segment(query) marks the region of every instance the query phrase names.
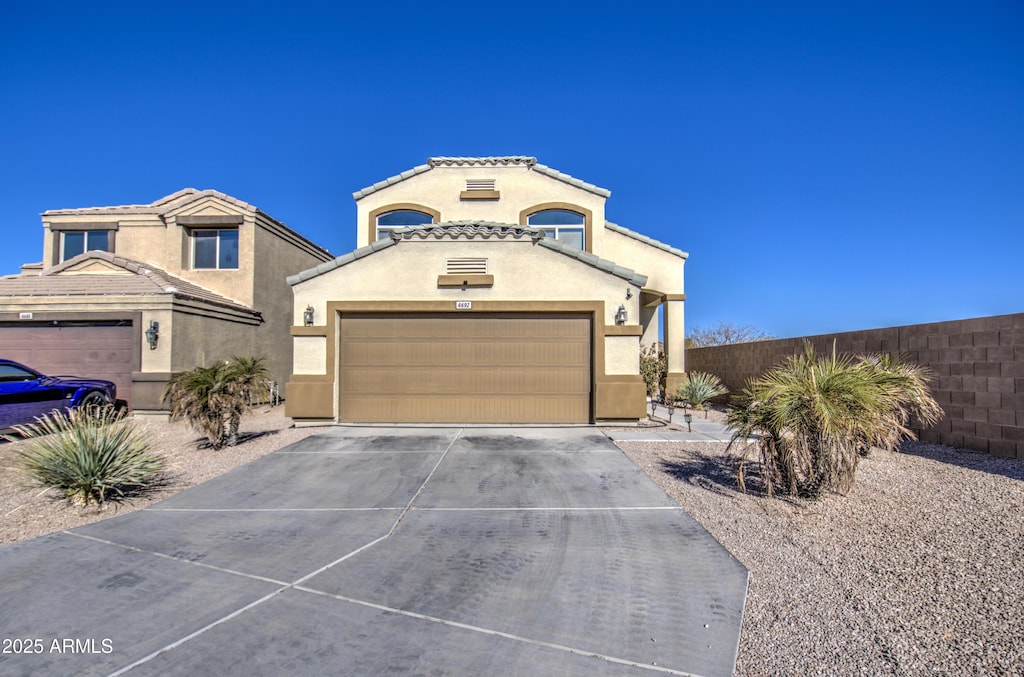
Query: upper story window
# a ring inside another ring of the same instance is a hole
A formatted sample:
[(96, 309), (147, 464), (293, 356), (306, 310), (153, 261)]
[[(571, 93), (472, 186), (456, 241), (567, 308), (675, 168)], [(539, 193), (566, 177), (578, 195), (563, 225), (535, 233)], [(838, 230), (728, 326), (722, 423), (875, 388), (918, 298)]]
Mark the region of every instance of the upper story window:
[(386, 212), (377, 216), (376, 221), (377, 239), (387, 237), (392, 229), (402, 227), (414, 226), (428, 224), (433, 222), (433, 217), (425, 213), (413, 210), (407, 210), (403, 209)]
[(555, 239), (580, 249), (585, 249), (585, 215), (573, 211), (562, 209), (549, 209), (530, 214), (527, 221), (528, 225), (543, 228), (547, 237)]
[(102, 230), (72, 231), (61, 232), (60, 251), (60, 261), (62, 262), (87, 251), (111, 251), (112, 240), (111, 231)]
[(192, 268), (197, 269), (239, 269), (239, 231), (235, 229), (223, 229), (221, 230), (194, 230), (191, 234), (193, 243), (192, 250)]

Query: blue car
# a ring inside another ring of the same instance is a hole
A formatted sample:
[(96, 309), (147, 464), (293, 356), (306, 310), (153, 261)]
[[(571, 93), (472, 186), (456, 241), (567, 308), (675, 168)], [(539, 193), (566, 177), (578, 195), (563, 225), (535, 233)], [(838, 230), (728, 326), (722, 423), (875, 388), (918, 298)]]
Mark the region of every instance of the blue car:
[(6, 430), (16, 425), (33, 423), (36, 417), (47, 414), (56, 409), (64, 412), (80, 406), (114, 404), (116, 400), (116, 385), (110, 381), (64, 376), (47, 376), (12, 360), (0, 359), (0, 430)]

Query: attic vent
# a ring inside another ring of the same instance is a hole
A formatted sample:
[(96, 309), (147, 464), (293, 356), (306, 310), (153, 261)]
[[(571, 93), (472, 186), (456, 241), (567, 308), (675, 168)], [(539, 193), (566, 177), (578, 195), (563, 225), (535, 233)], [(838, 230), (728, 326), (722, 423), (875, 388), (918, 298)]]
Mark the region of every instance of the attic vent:
[(467, 179), (466, 184), (466, 191), (495, 191), (495, 179)]
[(487, 274), (487, 258), (449, 258), (447, 261), (447, 274), (452, 275), (462, 275)]

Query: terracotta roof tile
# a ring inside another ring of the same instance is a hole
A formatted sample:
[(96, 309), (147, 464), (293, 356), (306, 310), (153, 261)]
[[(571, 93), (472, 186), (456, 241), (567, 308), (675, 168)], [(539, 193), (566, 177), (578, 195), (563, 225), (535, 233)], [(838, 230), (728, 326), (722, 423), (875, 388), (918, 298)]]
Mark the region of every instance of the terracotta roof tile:
[(353, 193), (354, 199), (358, 200), (380, 190), (437, 167), (468, 166), (494, 167), (523, 165), (529, 169), (606, 198), (612, 195), (610, 191), (538, 163), (535, 157), (525, 156), (452, 157), (429, 157), (427, 163), (388, 178)]
[[(210, 290), (143, 263), (106, 252), (89, 251), (43, 271), (40, 275), (13, 277), (0, 280), (0, 297), (36, 297), (138, 295), (172, 294), (176, 297), (193, 299), (258, 314), (252, 308), (222, 296)], [(130, 275), (114, 274), (92, 274), (85, 272), (78, 274), (60, 274), (89, 260), (100, 260), (134, 274)]]

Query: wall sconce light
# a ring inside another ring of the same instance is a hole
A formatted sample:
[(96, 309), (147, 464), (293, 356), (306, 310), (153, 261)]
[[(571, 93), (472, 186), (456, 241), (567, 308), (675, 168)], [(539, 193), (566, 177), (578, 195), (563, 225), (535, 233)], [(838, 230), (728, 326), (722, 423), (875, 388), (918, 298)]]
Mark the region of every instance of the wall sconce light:
[(150, 323), (149, 328), (145, 330), (144, 334), (148, 345), (151, 350), (156, 350), (159, 336), (159, 322), (155, 320), (151, 320)]
[(312, 326), (314, 323), (314, 309), (310, 304), (305, 310), (303, 314), (304, 326)]
[(633, 295), (631, 289), (627, 288), (625, 297), (628, 301), (629, 300), (631, 299)]
[(628, 315), (624, 305), (620, 305), (615, 315), (615, 325), (624, 325), (628, 319)]

